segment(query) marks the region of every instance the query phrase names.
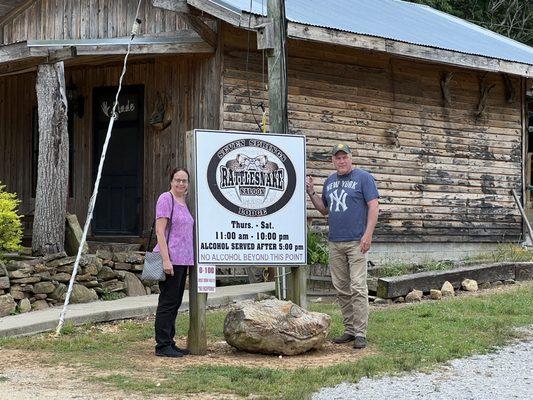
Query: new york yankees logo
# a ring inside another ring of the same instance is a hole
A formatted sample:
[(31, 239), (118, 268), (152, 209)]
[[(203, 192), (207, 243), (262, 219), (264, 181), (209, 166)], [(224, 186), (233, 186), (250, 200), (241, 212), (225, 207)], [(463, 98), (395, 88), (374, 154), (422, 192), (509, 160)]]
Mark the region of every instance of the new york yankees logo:
[(341, 190), (340, 194), (336, 192), (332, 191), (329, 195), (330, 199), (330, 212), (333, 211), (333, 207), (335, 203), (335, 212), (339, 212), (339, 207), (341, 207), (343, 212), (347, 210), (346, 201), (347, 194), (344, 190)]

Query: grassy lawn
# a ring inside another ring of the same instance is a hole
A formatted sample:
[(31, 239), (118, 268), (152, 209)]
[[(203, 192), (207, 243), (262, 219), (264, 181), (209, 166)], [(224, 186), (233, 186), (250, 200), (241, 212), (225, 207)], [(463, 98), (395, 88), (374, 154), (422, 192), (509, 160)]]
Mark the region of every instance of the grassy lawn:
[[(174, 369), (156, 359), (143, 366), (143, 354), (138, 353), (140, 348), (152, 347), (153, 321), (130, 321), (118, 324), (76, 328), (69, 328), (66, 335), (56, 339), (46, 336), (0, 340), (0, 347), (35, 351), (36, 356), (44, 353), (49, 364), (75, 364), (89, 379), (99, 381), (120, 389), (146, 395), (153, 394), (215, 393), (245, 396), (252, 395), (258, 398), (304, 399), (321, 387), (334, 385), (344, 381), (355, 382), (364, 376), (376, 376), (387, 373), (426, 369), (451, 359), (489, 351), (495, 346), (502, 345), (517, 335), (512, 328), (533, 323), (533, 282), (528, 282), (501, 292), (456, 298), (448, 300), (371, 311), (368, 338), (372, 351), (366, 356), (329, 366), (313, 368), (304, 366), (291, 370), (275, 368), (254, 368), (214, 364), (207, 359), (204, 364), (182, 367), (177, 359)], [(207, 320), (210, 341), (223, 340), (222, 327), (226, 311), (221, 310), (208, 313)], [(330, 336), (340, 335), (343, 329), (337, 305), (312, 305), (313, 310), (331, 314), (333, 323)], [(180, 315), (177, 335), (186, 336), (188, 315)], [(98, 372), (90, 374), (87, 370)]]

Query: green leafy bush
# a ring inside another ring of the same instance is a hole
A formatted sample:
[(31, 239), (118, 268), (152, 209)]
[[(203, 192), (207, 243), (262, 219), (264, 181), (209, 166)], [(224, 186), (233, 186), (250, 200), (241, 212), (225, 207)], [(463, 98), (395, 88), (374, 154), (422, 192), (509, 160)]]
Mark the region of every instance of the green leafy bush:
[(20, 202), (17, 198), (16, 194), (7, 192), (5, 190), (5, 185), (0, 185), (0, 253), (11, 251), (15, 251), (19, 249), (22, 236), (21, 216), (16, 213)]
[(327, 265), (329, 260), (329, 253), (327, 244), (324, 235), (320, 233), (312, 231), (309, 227), (307, 235), (307, 257), (309, 265), (320, 264)]

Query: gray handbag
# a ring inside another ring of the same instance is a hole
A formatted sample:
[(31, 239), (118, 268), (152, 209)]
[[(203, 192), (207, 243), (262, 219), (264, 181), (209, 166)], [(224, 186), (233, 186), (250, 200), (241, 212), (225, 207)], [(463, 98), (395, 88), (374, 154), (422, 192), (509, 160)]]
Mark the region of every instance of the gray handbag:
[[(141, 279), (147, 281), (165, 281), (166, 277), (163, 266), (163, 260), (160, 252), (154, 252), (146, 251), (143, 269)], [(169, 238), (170, 232), (172, 226), (172, 222), (174, 207), (174, 199), (173, 194), (169, 192), (171, 196), (172, 200), (172, 209), (166, 239), (168, 247), (169, 242)], [(147, 248), (149, 250), (155, 223), (155, 219), (154, 219)]]

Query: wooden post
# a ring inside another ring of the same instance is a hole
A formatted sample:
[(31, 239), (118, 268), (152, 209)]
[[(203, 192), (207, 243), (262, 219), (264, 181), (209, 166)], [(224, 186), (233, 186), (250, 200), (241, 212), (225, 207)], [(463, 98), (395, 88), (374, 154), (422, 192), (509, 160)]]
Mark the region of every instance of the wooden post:
[(285, 0), (268, 0), (268, 7), (267, 12), (268, 16), (272, 21), (274, 33), (274, 49), (268, 53), (269, 112), (269, 120), (270, 132), (281, 133), (288, 133), (288, 101), (287, 68), (287, 22), (285, 16)]
[[(206, 324), (206, 315), (207, 293), (198, 293), (198, 261), (195, 253), (195, 259), (194, 264), (191, 268), (189, 278), (189, 319), (188, 348), (192, 354), (199, 355), (205, 355), (207, 351)], [(190, 174), (189, 193), (191, 194), (189, 198), (189, 206), (191, 214), (195, 217), (196, 213), (196, 199), (197, 189), (195, 185), (196, 170), (195, 169), (196, 163), (195, 156), (194, 135), (192, 131), (188, 131), (186, 141), (187, 167)], [(194, 247), (196, 250), (196, 235), (194, 235)]]
[(43, 64), (38, 67), (36, 88), (38, 104), (39, 136), (38, 172), (36, 194), (32, 242), (32, 251), (37, 255), (56, 253), (64, 250), (66, 204), (68, 187), (69, 159), (69, 150), (67, 112), (67, 104), (63, 61), (53, 64)]
[[(286, 45), (287, 35), (287, 22), (285, 16), (285, 0), (268, 0), (267, 7), (267, 13), (268, 17), (271, 21), (273, 32), (273, 49), (268, 51), (268, 80), (269, 102), (269, 124), (270, 132), (288, 134), (288, 104), (287, 67), (287, 49)], [(284, 277), (286, 268), (278, 268), (279, 273), (276, 279), (276, 295), (279, 299), (283, 297), (283, 285), (287, 290), (289, 285), (290, 274)]]
[[(267, 13), (268, 17), (271, 21), (273, 32), (273, 48), (268, 55), (269, 108), (269, 122), (270, 132), (288, 134), (288, 98), (287, 47), (287, 21), (285, 15), (285, 0), (268, 0), (267, 7)], [(291, 273), (286, 275), (286, 280), (287, 298), (291, 300), (295, 303), (305, 308), (306, 306), (306, 270), (304, 266), (290, 268)], [(281, 268), (283, 276), (285, 270), (289, 269), (289, 267)], [(276, 293), (280, 298), (282, 293)]]
[(307, 308), (307, 265), (302, 265), (297, 267), (291, 268), (290, 280), (291, 294), (290, 299), (296, 304), (305, 309)]

